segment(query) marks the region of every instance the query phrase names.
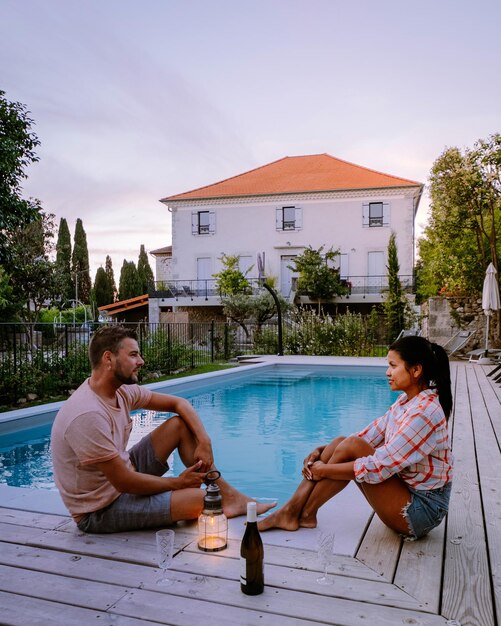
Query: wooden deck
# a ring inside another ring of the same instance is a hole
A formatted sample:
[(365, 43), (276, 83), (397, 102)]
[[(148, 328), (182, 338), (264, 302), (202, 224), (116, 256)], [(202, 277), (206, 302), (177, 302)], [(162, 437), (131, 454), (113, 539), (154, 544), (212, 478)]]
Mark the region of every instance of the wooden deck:
[[(208, 625), (290, 626), (312, 624), (374, 626), (450, 624), (488, 626), (498, 625), (501, 613), (501, 450), (501, 387), (486, 376), (489, 368), (465, 362), (452, 362), (456, 406), (451, 424), (455, 461), (455, 477), (450, 511), (446, 521), (425, 539), (414, 543), (403, 542), (374, 517), (365, 529), (354, 556), (338, 555), (332, 565), (333, 585), (318, 586), (319, 564), (314, 550), (267, 544), (268, 533), (263, 535), (265, 542), (265, 592), (259, 597), (245, 597), (239, 590), (239, 541), (231, 540), (228, 550), (212, 555), (198, 552), (192, 527), (176, 528), (177, 551), (171, 572), (177, 582), (162, 590), (156, 584), (154, 532), (140, 532), (111, 535), (82, 535), (68, 517), (37, 513), (11, 508), (0, 508), (0, 624), (85, 626), (89, 624), (131, 626), (165, 624), (189, 626)], [(305, 529), (293, 534), (316, 532)]]

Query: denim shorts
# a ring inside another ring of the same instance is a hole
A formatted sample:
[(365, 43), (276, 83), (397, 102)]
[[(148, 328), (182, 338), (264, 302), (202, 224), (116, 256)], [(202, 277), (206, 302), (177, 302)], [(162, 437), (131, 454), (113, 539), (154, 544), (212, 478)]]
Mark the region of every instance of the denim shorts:
[(403, 513), (409, 525), (410, 533), (403, 538), (409, 541), (415, 540), (426, 535), (434, 528), (439, 525), (447, 513), (452, 486), (451, 481), (441, 488), (430, 490), (418, 490), (408, 487), (411, 494), (411, 502), (404, 509)]
[[(89, 533), (110, 533), (162, 527), (172, 525), (171, 510), (171, 492), (168, 491), (152, 495), (138, 495), (123, 493), (109, 505), (97, 511), (86, 514), (76, 525), (81, 531)], [(167, 472), (169, 468), (168, 464), (160, 462), (156, 458), (149, 433), (130, 449), (129, 453), (131, 461), (138, 472), (157, 476), (161, 476)]]

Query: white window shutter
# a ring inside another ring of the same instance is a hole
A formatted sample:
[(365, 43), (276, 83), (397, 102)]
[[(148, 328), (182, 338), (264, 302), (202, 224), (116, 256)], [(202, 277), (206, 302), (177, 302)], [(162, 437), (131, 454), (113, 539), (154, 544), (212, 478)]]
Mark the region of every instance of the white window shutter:
[(276, 208), (276, 230), (283, 230), (283, 213), (282, 208)]
[(390, 207), (389, 203), (383, 203), (383, 226), (389, 226), (390, 222)]
[(365, 226), (369, 227), (369, 203), (364, 203), (362, 206), (362, 224), (365, 228)]
[(214, 234), (216, 231), (216, 218), (215, 211), (210, 211), (209, 214), (209, 233)]
[(303, 221), (302, 208), (298, 207), (296, 207), (295, 212), (295, 230), (302, 229), (303, 225)]
[(194, 235), (198, 234), (198, 211), (192, 211), (192, 234)]

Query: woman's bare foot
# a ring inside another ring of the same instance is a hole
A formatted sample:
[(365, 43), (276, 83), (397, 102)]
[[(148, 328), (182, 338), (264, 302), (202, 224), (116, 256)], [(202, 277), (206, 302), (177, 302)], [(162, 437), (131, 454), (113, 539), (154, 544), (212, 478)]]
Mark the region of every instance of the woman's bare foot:
[(299, 520), (299, 527), (304, 528), (316, 528), (317, 526), (317, 520), (316, 516), (312, 517), (308, 517), (301, 517)]
[(258, 531), (264, 531), (275, 528), (291, 531), (296, 531), (299, 527), (298, 518), (291, 514), (290, 510), (285, 506), (261, 520), (258, 520)]

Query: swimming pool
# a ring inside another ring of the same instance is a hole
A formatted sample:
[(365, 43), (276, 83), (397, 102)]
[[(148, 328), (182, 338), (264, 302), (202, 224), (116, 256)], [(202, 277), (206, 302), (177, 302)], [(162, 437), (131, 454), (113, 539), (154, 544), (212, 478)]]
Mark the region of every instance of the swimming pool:
[[(225, 477), (241, 490), (256, 498), (275, 499), (282, 503), (291, 495), (299, 479), (304, 456), (316, 445), (327, 442), (338, 434), (350, 434), (384, 412), (396, 396), (389, 388), (384, 375), (384, 367), (296, 366), (271, 366), (240, 368), (240, 375), (199, 377), (193, 382), (187, 380), (167, 386), (156, 383), (155, 389), (182, 396), (190, 400), (200, 415), (212, 439), (216, 460)], [(24, 431), (22, 442), (16, 433), (0, 435), (0, 483), (43, 489), (54, 489), (49, 449), (50, 423)], [(150, 428), (170, 415), (136, 411), (135, 419), (139, 429)], [(172, 472), (176, 474), (183, 470), (179, 459), (174, 456)]]

